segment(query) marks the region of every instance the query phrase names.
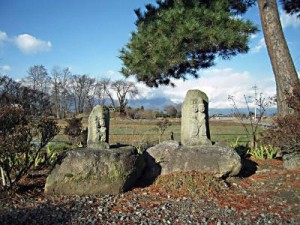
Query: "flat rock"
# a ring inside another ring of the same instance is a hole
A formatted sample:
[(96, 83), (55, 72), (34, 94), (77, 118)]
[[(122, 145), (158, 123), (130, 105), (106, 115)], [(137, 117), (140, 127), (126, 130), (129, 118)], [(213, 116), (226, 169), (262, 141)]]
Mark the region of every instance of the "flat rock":
[(216, 144), (217, 145), (189, 146), (182, 146), (178, 143), (174, 141), (167, 141), (150, 148), (146, 152), (146, 163), (145, 176), (148, 179), (153, 179), (159, 175), (164, 175), (179, 171), (196, 171), (212, 173), (219, 177), (226, 176), (235, 176), (240, 172), (242, 165), (240, 156), (230, 147), (226, 147)]
[(293, 154), (287, 154), (283, 155), (283, 167), (290, 170), (300, 169), (300, 153), (299, 151)]
[(131, 146), (123, 147), (106, 150), (84, 149), (79, 149), (68, 152), (65, 158), (64, 158), (59, 165), (58, 163), (47, 178), (45, 186), (45, 193), (49, 194), (66, 195), (82, 195), (101, 194), (105, 195), (110, 194), (116, 194), (124, 192), (132, 187), (140, 176), (143, 170), (145, 164), (143, 156), (137, 153), (136, 149)]

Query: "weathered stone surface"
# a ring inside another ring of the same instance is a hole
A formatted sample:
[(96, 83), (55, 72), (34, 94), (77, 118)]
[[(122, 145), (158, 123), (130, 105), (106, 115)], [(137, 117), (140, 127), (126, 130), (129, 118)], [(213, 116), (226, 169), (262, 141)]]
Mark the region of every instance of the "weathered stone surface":
[(66, 156), (62, 161), (61, 164), (57, 164), (54, 169), (48, 177), (45, 186), (45, 193), (49, 194), (68, 195), (112, 194), (116, 194), (121, 193), (131, 188), (142, 173), (145, 164), (143, 156), (137, 153), (137, 152), (133, 147), (129, 146), (128, 147), (124, 147), (106, 150), (93, 150), (95, 149), (76, 150), (68, 152)]
[(192, 146), (211, 145), (210, 136), (208, 117), (208, 99), (207, 95), (203, 92), (199, 90), (189, 90), (187, 93), (182, 106), (181, 132), (181, 141), (182, 145), (188, 146)]
[(299, 151), (297, 155), (297, 153), (291, 154), (287, 154), (283, 155), (283, 167), (290, 170), (299, 169), (300, 167), (300, 153)]
[(224, 176), (232, 176), (237, 175), (240, 171), (242, 166), (240, 156), (231, 148), (218, 145), (202, 146), (181, 146), (174, 141), (167, 141), (150, 148), (147, 150), (145, 175), (148, 179), (152, 179), (160, 175), (169, 174), (178, 171), (195, 171), (208, 172), (214, 174), (219, 177)]
[(87, 144), (88, 148), (99, 149), (105, 149), (109, 148), (109, 125), (110, 119), (109, 110), (106, 106), (100, 105), (96, 105), (93, 109), (89, 117), (88, 122), (88, 133)]

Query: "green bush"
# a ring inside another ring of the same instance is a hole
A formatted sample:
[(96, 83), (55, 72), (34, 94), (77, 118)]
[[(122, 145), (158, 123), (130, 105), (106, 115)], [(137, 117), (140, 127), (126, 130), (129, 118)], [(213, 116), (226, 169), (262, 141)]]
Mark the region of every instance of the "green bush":
[(63, 151), (66, 150), (70, 149), (70, 146), (68, 144), (64, 143), (52, 143), (54, 142), (50, 143), (46, 146), (49, 147), (52, 149), (54, 150), (52, 151), (58, 152), (58, 153)]
[(269, 145), (270, 146), (260, 146), (255, 149), (249, 151), (249, 154), (252, 156), (261, 160), (268, 159), (274, 159), (276, 155), (277, 151), (276, 150), (273, 146)]
[(70, 148), (67, 144), (61, 143), (58, 144), (50, 143), (48, 145), (39, 152), (37, 157), (36, 157), (34, 166), (36, 167), (43, 166), (54, 166), (57, 160), (59, 155), (64, 151)]
[(287, 154), (292, 156), (300, 153), (300, 89), (296, 84), (291, 95), (286, 93), (286, 100), (289, 106), (292, 110), (291, 114), (283, 116), (276, 117), (274, 120), (273, 126), (266, 131), (263, 135), (263, 143), (278, 147), (281, 151), (283, 156)]

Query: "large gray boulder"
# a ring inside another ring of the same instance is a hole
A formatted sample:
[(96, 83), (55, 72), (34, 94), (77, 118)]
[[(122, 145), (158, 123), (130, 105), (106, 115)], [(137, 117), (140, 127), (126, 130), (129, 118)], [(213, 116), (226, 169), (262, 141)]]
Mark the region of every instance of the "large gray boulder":
[(290, 170), (295, 170), (300, 168), (300, 151), (296, 152), (288, 154), (284, 154), (283, 157), (283, 167)]
[(172, 141), (167, 141), (150, 148), (146, 151), (146, 167), (144, 176), (148, 179), (155, 179), (159, 174), (164, 175), (179, 171), (195, 171), (211, 173), (218, 177), (227, 176), (236, 176), (240, 171), (242, 166), (240, 157), (232, 148), (219, 145), (195, 146), (181, 146), (178, 142)]
[(57, 165), (48, 177), (45, 186), (45, 193), (49, 194), (66, 195), (70, 195), (113, 194), (121, 193), (131, 188), (142, 173), (145, 163), (142, 155), (138, 154), (134, 147), (129, 147), (116, 148), (107, 150), (79, 149), (68, 152), (66, 156), (61, 163)]

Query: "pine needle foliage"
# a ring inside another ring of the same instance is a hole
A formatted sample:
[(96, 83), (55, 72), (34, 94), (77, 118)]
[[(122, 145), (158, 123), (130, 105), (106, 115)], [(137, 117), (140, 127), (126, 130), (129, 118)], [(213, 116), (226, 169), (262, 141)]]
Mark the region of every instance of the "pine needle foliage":
[(298, 0), (282, 0), (280, 1), (282, 5), (284, 10), (285, 10), (285, 12), (291, 15), (296, 14), (298, 19), (300, 19), (300, 1)]
[(138, 18), (136, 22), (137, 31), (132, 33), (130, 41), (120, 52), (120, 57), (124, 65), (121, 71), (124, 77), (135, 76), (137, 80), (142, 82), (151, 87), (157, 87), (160, 85), (173, 85), (171, 78), (187, 80), (187, 75), (191, 75), (196, 78), (198, 77), (198, 70), (204, 68), (208, 68), (214, 65), (217, 57), (224, 59), (228, 59), (240, 53), (245, 53), (249, 50), (248, 43), (250, 36), (257, 31), (257, 27), (251, 22), (242, 19), (239, 15), (245, 13), (248, 7), (253, 5), (255, 1), (238, 1), (212, 0), (208, 1), (198, 0), (159, 0), (156, 5), (147, 4), (145, 10), (137, 9), (135, 12)]

